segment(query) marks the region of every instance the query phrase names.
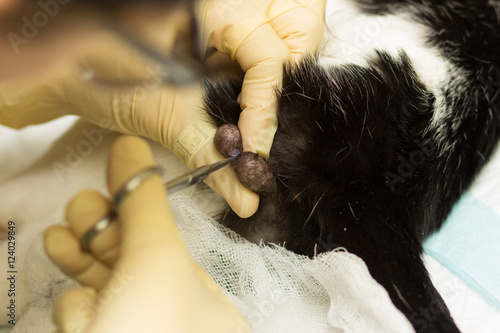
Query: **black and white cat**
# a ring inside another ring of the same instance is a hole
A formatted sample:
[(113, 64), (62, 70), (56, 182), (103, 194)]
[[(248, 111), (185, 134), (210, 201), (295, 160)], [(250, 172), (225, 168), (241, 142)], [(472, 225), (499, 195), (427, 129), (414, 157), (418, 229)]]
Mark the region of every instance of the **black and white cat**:
[[(452, 207), (490, 156), (500, 135), (500, 1), (474, 0), (417, 1), (335, 0), (327, 4), (328, 35), (320, 57), (311, 56), (292, 69), (285, 69), (282, 89), (278, 94), (279, 125), (268, 162), (276, 176), (277, 192), (262, 197), (258, 213), (244, 221), (229, 209), (220, 221), (250, 240), (283, 244), (290, 250), (311, 256), (342, 246), (364, 260), (371, 274), (388, 292), (393, 302), (408, 318), (417, 332), (459, 332), (445, 304), (430, 280), (421, 258), (423, 240), (440, 227)], [(206, 105), (216, 124), (237, 123), (240, 108), (236, 101), (240, 84), (215, 84), (206, 82)]]
[[(500, 35), (500, 1), (415, 1), (330, 0), (327, 5), (325, 44), (318, 57), (310, 57), (299, 66), (285, 73), (283, 89), (279, 95), (279, 127), (269, 161), (276, 176), (277, 192), (262, 199), (260, 208), (256, 215), (244, 222), (229, 210), (220, 221), (252, 240), (281, 243), (293, 251), (311, 256), (342, 246), (364, 259), (374, 278), (387, 289), (393, 302), (409, 319), (417, 332), (458, 332), (445, 305), (429, 279), (421, 259), (421, 241), (439, 227), (453, 205), (488, 159), (499, 137)], [(22, 331), (22, 321), (31, 328), (25, 331), (49, 332), (52, 300), (61, 290), (62, 277), (49, 270), (50, 263), (30, 256), (27, 248), (46, 226), (63, 220), (65, 203), (85, 186), (106, 190), (104, 172), (109, 146), (117, 135), (78, 121), (74, 127), (59, 139), (47, 154), (24, 172), (1, 183), (0, 221), (15, 219), (18, 239), (17, 258), (19, 272), (28, 272), (20, 266), (27, 257), (37, 264), (31, 268), (28, 309), (14, 329)], [(223, 114), (226, 121), (236, 123), (240, 108), (235, 101), (240, 84), (219, 84), (206, 81), (207, 105), (218, 124), (223, 123), (217, 117)], [(157, 163), (182, 173), (186, 168), (163, 148), (156, 145)], [(1, 294), (6, 298), (9, 284), (0, 284)], [(212, 210), (215, 202), (212, 195), (206, 204)], [(6, 257), (7, 247), (5, 243), (0, 249)], [(21, 277), (16, 287), (23, 291)], [(200, 256), (209, 256), (210, 248)], [(41, 257), (43, 250), (34, 248)]]

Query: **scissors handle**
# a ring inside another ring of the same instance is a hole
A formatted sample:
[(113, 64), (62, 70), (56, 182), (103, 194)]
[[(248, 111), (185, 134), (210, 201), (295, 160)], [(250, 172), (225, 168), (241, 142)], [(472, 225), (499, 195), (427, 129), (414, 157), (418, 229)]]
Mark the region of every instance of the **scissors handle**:
[(229, 164), (233, 161), (235, 157), (231, 157), (226, 159), (209, 165), (205, 165), (165, 183), (168, 194), (172, 194), (186, 188), (199, 183), (208, 177), (208, 175), (215, 171), (216, 171)]

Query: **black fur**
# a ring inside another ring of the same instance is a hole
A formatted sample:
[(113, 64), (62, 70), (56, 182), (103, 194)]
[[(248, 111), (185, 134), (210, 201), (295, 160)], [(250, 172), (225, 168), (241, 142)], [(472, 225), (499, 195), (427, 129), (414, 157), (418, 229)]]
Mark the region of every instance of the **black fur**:
[[(305, 59), (299, 66), (285, 70), (282, 90), (279, 94), (279, 126), (268, 162), (276, 176), (277, 192), (262, 198), (259, 211), (245, 222), (229, 210), (221, 222), (251, 240), (279, 243), (298, 253), (311, 256), (342, 246), (364, 260), (374, 278), (387, 289), (393, 302), (408, 318), (418, 332), (458, 332), (446, 306), (430, 280), (421, 258), (423, 239), (441, 226), (454, 204), (490, 156), (500, 135), (500, 26), (496, 10), (500, 7), (490, 6), (487, 1), (376, 1), (362, 0), (361, 4), (367, 12), (384, 13), (406, 10), (413, 13), (435, 32), (428, 39), (429, 47), (439, 48), (462, 72), (466, 81), (460, 86), (443, 87), (446, 97), (446, 115), (438, 126), (431, 126), (435, 97), (418, 78), (407, 55), (403, 52), (395, 58), (380, 50), (367, 68), (351, 65), (323, 68), (314, 58)], [(240, 109), (235, 101), (241, 85), (215, 85), (205, 82), (207, 108), (217, 125), (237, 122)]]

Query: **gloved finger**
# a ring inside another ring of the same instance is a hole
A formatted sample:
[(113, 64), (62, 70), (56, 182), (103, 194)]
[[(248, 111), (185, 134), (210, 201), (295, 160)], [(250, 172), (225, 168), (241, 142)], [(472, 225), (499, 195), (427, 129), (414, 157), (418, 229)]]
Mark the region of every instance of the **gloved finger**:
[[(205, 180), (206, 185), (207, 184), (224, 198), (234, 212), (242, 218), (246, 218), (251, 216), (257, 211), (259, 204), (259, 195), (242, 185), (237, 176), (233, 167), (230, 165), (210, 174)], [(201, 165), (214, 163), (225, 158), (217, 151), (212, 140), (211, 140), (198, 152), (197, 161), (201, 167)]]
[(320, 19), (324, 20), (325, 10), (326, 4), (326, 0), (301, 0), (300, 2), (304, 5), (308, 6), (310, 8), (317, 14)]
[(259, 206), (259, 195), (242, 185), (237, 176), (233, 168), (231, 166), (221, 170), (217, 171), (210, 175), (205, 181), (207, 184), (224, 198), (234, 212), (239, 216), (243, 218), (247, 218), (255, 214)]
[[(165, 136), (160, 142), (175, 154), (191, 169), (217, 162), (225, 158), (215, 149), (213, 139), (217, 129), (205, 120), (206, 114), (199, 112), (203, 107), (201, 98), (202, 94), (200, 85), (175, 90), (175, 95), (171, 100), (175, 102), (175, 109), (170, 118)], [(223, 197), (237, 214), (243, 217), (251, 216), (257, 210), (259, 199), (257, 195), (243, 186), (239, 181), (232, 167), (228, 166), (210, 175), (205, 182)]]
[[(164, 185), (160, 176), (155, 175), (146, 180), (142, 184), (123, 199), (118, 208), (118, 215), (122, 232), (122, 244), (121, 248), (123, 257), (140, 258), (140, 254), (144, 251), (153, 250), (173, 245), (178, 246), (183, 244), (175, 226), (173, 217), (169, 208)], [(139, 172), (154, 165), (151, 149), (145, 140), (131, 136), (121, 136), (113, 144), (109, 153), (108, 176), (108, 185), (110, 192), (114, 197), (124, 183)]]
[(324, 25), (324, 18), (319, 16), (314, 10), (308, 7), (296, 7), (288, 11), (286, 11), (269, 22), (273, 28), (287, 46), (292, 54), (292, 59), (296, 61), (306, 54), (314, 54), (317, 50), (322, 40)]
[(266, 13), (267, 1), (236, 1), (230, 2), (215, 0), (209, 0), (205, 1), (196, 1), (195, 10), (201, 30), (202, 42), (203, 40), (202, 51), (210, 47), (214, 47), (219, 51), (229, 55), (234, 60), (235, 54), (243, 40), (247, 38), (252, 32), (260, 26), (265, 24), (268, 20)]
[(79, 333), (84, 332), (94, 318), (96, 305), (96, 298), (97, 296), (95, 290), (87, 287), (88, 288), (83, 288), (73, 289), (66, 292), (61, 296), (57, 300), (54, 307), (54, 321), (61, 333)]
[(91, 255), (82, 251), (80, 245), (79, 240), (72, 231), (65, 227), (59, 226), (52, 226), (46, 232), (44, 236), (44, 244), (46, 252), (49, 257), (63, 272), (83, 285), (92, 287), (100, 291), (106, 284), (110, 277), (111, 272), (109, 267), (97, 260)]
[[(66, 211), (66, 219), (69, 223), (77, 239), (82, 239), (85, 234), (90, 230), (104, 217), (108, 215), (111, 210), (111, 204), (104, 196), (97, 192), (92, 190), (85, 190), (78, 194), (68, 205)], [(111, 266), (115, 263), (118, 256), (120, 238), (119, 235), (119, 227), (115, 220), (107, 228), (96, 235), (89, 244), (90, 252), (95, 258)]]
[(277, 103), (275, 90), (280, 88), (283, 69), (283, 64), (291, 60), (291, 52), (269, 24), (265, 24), (254, 31), (240, 46), (235, 55), (237, 61), (246, 73), (244, 79), (240, 96), (240, 105), (243, 111), (240, 115), (238, 126), (242, 135), (244, 150), (257, 153), (267, 159), (277, 127), (276, 107)]

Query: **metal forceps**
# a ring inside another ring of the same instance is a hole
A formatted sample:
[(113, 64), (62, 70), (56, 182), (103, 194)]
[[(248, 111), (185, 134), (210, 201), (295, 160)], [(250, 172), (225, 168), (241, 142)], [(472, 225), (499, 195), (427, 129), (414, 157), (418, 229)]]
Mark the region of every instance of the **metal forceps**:
[(165, 183), (168, 194), (171, 194), (201, 182), (208, 177), (211, 173), (220, 169), (224, 167), (234, 161), (235, 157), (231, 157), (226, 159), (209, 165), (205, 165)]

